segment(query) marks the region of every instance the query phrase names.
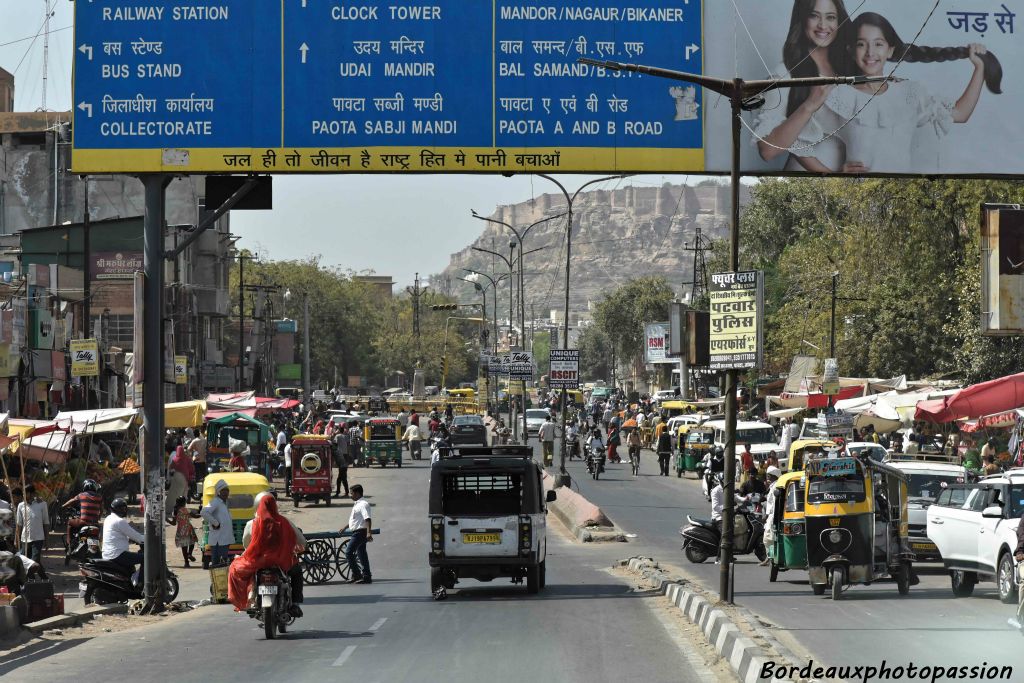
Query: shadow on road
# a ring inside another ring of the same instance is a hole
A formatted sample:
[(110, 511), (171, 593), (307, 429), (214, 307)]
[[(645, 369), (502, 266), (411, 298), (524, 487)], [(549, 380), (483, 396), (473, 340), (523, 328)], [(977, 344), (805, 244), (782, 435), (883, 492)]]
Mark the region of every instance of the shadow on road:
[(335, 631), (317, 630), (302, 630), (301, 626), (296, 625), (291, 628), (297, 628), (277, 637), (283, 640), (320, 640), (373, 637), (374, 633), (370, 632), (362, 632), (339, 630)]
[(478, 587), (474, 584), (468, 584), (457, 587), (448, 593), (448, 601), (505, 601), (538, 600), (544, 601), (606, 599), (628, 599), (649, 597), (661, 594), (657, 591), (636, 591), (625, 585), (617, 584), (549, 585), (537, 595), (528, 594), (524, 585), (508, 585), (500, 587), (488, 586)]
[(43, 640), (36, 643), (29, 645), (6, 657), (0, 663), (0, 678), (15, 671), (22, 666), (36, 662), (43, 658), (63, 652), (90, 640), (90, 638), (80, 638), (57, 641)]

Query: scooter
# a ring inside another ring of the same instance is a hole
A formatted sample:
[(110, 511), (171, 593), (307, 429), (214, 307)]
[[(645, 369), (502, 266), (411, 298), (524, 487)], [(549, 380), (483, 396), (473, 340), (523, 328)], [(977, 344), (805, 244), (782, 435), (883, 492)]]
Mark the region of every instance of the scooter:
[[(86, 604), (93, 603), (124, 602), (145, 597), (143, 581), (144, 573), (142, 564), (137, 570), (130, 570), (119, 564), (109, 560), (97, 559), (87, 559), (80, 563), (80, 573), (86, 584), (84, 599)], [(164, 602), (172, 602), (177, 596), (179, 589), (178, 579), (173, 572), (167, 569), (164, 593)]]
[(606, 457), (603, 445), (597, 440), (590, 448), (587, 458), (587, 470), (595, 480), (599, 479), (600, 473), (604, 472), (604, 468)]
[[(737, 504), (734, 520), (733, 553), (736, 556), (754, 553), (759, 561), (763, 561), (767, 555), (763, 542), (764, 521), (754, 510), (754, 506), (760, 502), (760, 494), (754, 494), (742, 503)], [(721, 533), (717, 524), (710, 520), (687, 516), (688, 526), (681, 528), (680, 533), (684, 538), (682, 549), (690, 562), (699, 564), (704, 562), (707, 558), (717, 556), (721, 542)]]
[(273, 640), (278, 633), (285, 633), (287, 629), (295, 620), (292, 610), (293, 605), (290, 579), (279, 567), (258, 570), (255, 583), (255, 594), (247, 610), (249, 617), (254, 618), (263, 626), (266, 639)]
[(567, 456), (570, 461), (577, 457), (580, 457), (579, 446), (579, 441), (577, 436), (566, 436), (566, 446)]

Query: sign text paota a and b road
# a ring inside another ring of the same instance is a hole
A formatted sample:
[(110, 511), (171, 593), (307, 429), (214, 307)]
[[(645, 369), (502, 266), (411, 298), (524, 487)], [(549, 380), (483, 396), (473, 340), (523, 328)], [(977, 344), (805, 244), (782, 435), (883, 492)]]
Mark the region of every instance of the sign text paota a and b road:
[(571, 0), (360, 0), (93, 0), (75, 3), (74, 137), (73, 172), (271, 172), (403, 172), (650, 171), (704, 168), (702, 90), (576, 63), (579, 57), (660, 64), (698, 73), (702, 72), (702, 0), (593, 0), (584, 4)]

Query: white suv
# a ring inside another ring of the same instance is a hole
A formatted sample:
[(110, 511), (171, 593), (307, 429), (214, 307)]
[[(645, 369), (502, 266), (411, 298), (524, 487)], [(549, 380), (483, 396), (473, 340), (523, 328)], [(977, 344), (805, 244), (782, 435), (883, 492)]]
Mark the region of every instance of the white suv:
[(986, 477), (978, 482), (960, 507), (930, 506), (927, 512), (927, 535), (936, 545), (941, 554), (944, 566), (950, 571), (953, 591), (957, 597), (970, 596), (978, 580), (996, 580), (1001, 601), (1014, 604), (1017, 600), (1013, 553), (1017, 543), (1017, 527), (1024, 510), (1024, 469), (1014, 469), (1003, 474)]

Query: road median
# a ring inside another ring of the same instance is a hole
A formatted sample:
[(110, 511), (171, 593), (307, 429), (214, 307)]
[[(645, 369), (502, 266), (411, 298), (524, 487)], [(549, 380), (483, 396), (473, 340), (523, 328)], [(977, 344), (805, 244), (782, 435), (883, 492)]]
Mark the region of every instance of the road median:
[(626, 534), (613, 523), (598, 506), (592, 503), (580, 494), (567, 487), (554, 488), (555, 479), (545, 471), (543, 482), (545, 491), (554, 490), (557, 496), (556, 501), (548, 504), (548, 508), (570, 531), (579, 542), (627, 542)]

